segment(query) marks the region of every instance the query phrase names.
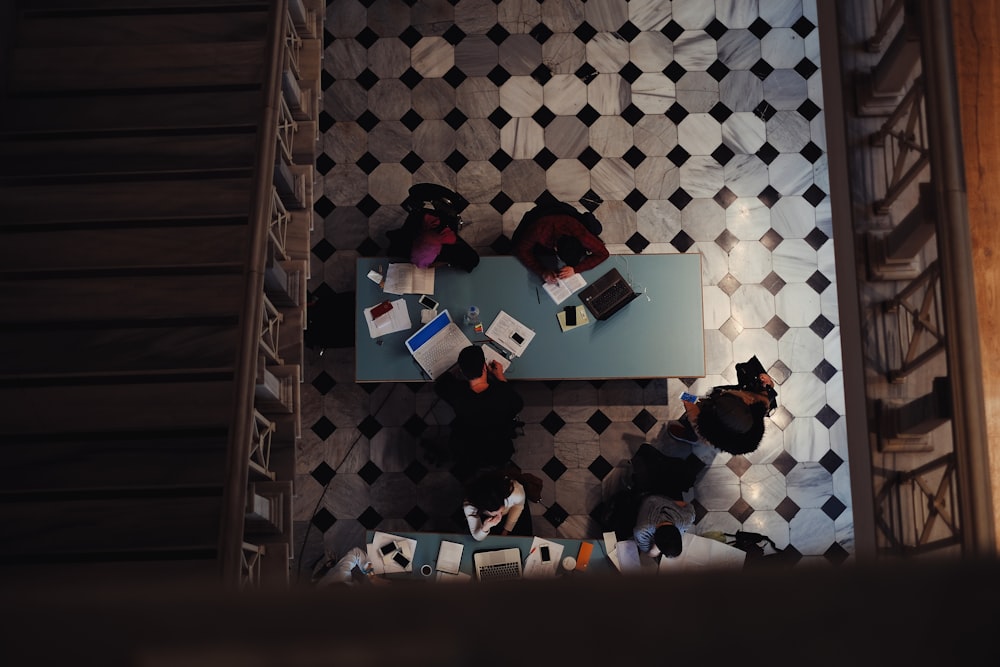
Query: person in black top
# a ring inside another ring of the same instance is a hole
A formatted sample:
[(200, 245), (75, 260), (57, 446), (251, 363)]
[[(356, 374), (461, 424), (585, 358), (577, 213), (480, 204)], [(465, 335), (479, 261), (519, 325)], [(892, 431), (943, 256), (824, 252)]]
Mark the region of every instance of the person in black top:
[(451, 424), (450, 444), (458, 464), (470, 473), (486, 468), (502, 468), (509, 462), (514, 452), (513, 441), (516, 418), (524, 404), (523, 398), (506, 380), (502, 366), (495, 361), (488, 365), (482, 350), (478, 345), (471, 345), (460, 352), (458, 363), (460, 375), (445, 373), (435, 383), (435, 392), (454, 409), (455, 417)]

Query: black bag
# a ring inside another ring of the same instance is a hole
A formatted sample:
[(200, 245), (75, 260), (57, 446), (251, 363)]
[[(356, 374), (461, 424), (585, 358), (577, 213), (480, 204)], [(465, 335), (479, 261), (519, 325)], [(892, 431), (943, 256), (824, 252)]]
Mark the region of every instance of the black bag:
[[(787, 551), (777, 548), (773, 540), (765, 535), (747, 531), (736, 531), (736, 534), (722, 533), (725, 537), (733, 539), (725, 543), (747, 552), (745, 567), (753, 567), (761, 565), (773, 566), (778, 565), (793, 565), (800, 555), (793, 549)], [(766, 554), (766, 545), (771, 547), (774, 553)]]

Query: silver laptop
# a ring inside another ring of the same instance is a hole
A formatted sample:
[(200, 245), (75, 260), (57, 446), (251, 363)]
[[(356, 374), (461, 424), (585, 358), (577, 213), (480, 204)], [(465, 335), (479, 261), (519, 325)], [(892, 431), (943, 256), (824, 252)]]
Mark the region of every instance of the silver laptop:
[(475, 573), (478, 581), (507, 580), (521, 578), (523, 573), (520, 548), (507, 548), (503, 549), (476, 552), (473, 556)]
[(454, 366), (462, 349), (471, 345), (469, 339), (451, 319), (449, 312), (445, 309), (426, 324), (419, 329), (405, 341), (406, 347), (416, 361), (433, 381)]

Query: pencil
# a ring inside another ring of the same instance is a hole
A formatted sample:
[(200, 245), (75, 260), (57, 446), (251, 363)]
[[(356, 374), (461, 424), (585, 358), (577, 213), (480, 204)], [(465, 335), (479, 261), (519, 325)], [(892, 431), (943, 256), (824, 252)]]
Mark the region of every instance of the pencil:
[(537, 286), (535, 289), (536, 293), (536, 299), (539, 304), (540, 304), (540, 297)]

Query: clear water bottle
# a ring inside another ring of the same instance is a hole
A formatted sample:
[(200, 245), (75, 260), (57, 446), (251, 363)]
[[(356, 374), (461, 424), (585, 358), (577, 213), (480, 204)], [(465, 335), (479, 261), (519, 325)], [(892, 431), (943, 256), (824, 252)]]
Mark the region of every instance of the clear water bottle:
[(480, 316), (480, 312), (478, 307), (473, 305), (474, 306), (470, 306), (465, 316), (465, 320), (466, 324), (473, 326), (481, 325)]

